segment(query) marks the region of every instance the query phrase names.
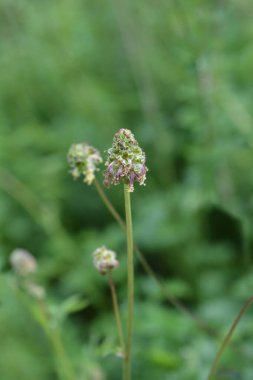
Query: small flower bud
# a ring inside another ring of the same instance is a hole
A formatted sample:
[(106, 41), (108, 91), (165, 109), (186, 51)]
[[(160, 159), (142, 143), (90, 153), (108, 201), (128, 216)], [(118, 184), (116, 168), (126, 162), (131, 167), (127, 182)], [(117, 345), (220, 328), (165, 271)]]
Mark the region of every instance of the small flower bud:
[(43, 300), (45, 298), (46, 294), (46, 293), (45, 289), (41, 286), (40, 286), (35, 283), (30, 283), (26, 284), (26, 289), (29, 294), (34, 298), (38, 300)]
[(93, 262), (96, 269), (103, 275), (107, 274), (108, 270), (111, 270), (116, 268), (120, 265), (116, 258), (116, 253), (113, 251), (108, 249), (104, 246), (101, 247), (96, 249), (93, 254)]
[(28, 251), (21, 249), (15, 249), (11, 254), (10, 258), (10, 262), (12, 266), (12, 267), (17, 274), (22, 276), (26, 276), (33, 273), (37, 270), (37, 263), (35, 258)]
[(145, 184), (147, 168), (145, 163), (146, 163), (145, 153), (143, 151), (139, 146), (133, 134), (130, 130), (126, 129), (120, 129), (114, 136), (112, 148), (108, 149), (108, 156), (107, 160), (105, 164), (107, 169), (106, 168), (104, 183), (105, 186), (116, 185), (122, 182), (128, 185), (129, 192), (134, 192), (134, 181), (136, 181), (141, 185)]
[(95, 171), (97, 171), (97, 165), (103, 162), (99, 151), (93, 147), (85, 143), (81, 144), (74, 144), (70, 147), (67, 158), (70, 165), (71, 169), (72, 176), (76, 179), (83, 175), (84, 177), (84, 182), (90, 185), (94, 181), (95, 177)]

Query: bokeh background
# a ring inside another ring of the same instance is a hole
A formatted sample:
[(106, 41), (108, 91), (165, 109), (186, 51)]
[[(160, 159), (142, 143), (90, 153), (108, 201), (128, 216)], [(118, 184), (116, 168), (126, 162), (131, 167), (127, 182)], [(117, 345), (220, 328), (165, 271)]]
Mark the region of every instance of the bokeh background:
[[(8, 257), (14, 248), (21, 247), (33, 252), (39, 263), (39, 281), (47, 290), (49, 301), (57, 308), (69, 297), (78, 294), (87, 302), (87, 307), (71, 314), (62, 324), (63, 339), (67, 352), (78, 372), (79, 380), (120, 380), (120, 359), (113, 355), (117, 344), (107, 280), (93, 270), (91, 254), (102, 243), (118, 252), (121, 264), (115, 276), (122, 313), (126, 315), (126, 247), (124, 235), (102, 203), (95, 189), (71, 178), (66, 158), (71, 143), (87, 142), (100, 149), (104, 157), (114, 134), (120, 128), (131, 128), (146, 153), (149, 170), (146, 187), (137, 187), (132, 198), (135, 239), (154, 270), (163, 279), (165, 288), (184, 303), (197, 317), (198, 322), (175, 308), (167, 301), (155, 283), (136, 261), (136, 290), (134, 364), (134, 378), (141, 380), (204, 380), (222, 338), (240, 309), (253, 290), (252, 253), (253, 173), (253, 73), (253, 3), (249, 0), (141, 0), (137, 1), (117, 0), (52, 0), (0, 0), (0, 316), (0, 380), (57, 379), (50, 346), (40, 326), (16, 294)], [(238, 329), (231, 348), (223, 356), (217, 379), (252, 379), (253, 333), (250, 308)], [(123, 217), (124, 212), (122, 187), (118, 186), (105, 192)], [(198, 325), (203, 321), (218, 334), (210, 334)], [(102, 168), (97, 178), (102, 183)]]

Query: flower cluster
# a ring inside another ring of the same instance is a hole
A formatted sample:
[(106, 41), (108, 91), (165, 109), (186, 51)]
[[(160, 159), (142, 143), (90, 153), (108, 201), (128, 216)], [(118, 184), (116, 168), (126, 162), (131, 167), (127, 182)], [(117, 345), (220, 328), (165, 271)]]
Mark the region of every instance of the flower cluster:
[(74, 178), (75, 179), (83, 175), (84, 177), (84, 182), (90, 185), (94, 181), (95, 177), (95, 171), (97, 171), (97, 165), (103, 162), (99, 151), (93, 147), (89, 145), (84, 143), (79, 144), (74, 144), (70, 147), (67, 158), (71, 168), (71, 172)]
[(130, 130), (126, 129), (120, 129), (114, 136), (112, 148), (108, 149), (108, 157), (106, 163), (106, 168), (104, 183), (105, 186), (116, 185), (122, 182), (128, 185), (129, 192), (133, 192), (134, 188), (134, 181), (136, 181), (141, 185), (145, 185), (146, 173), (147, 171), (145, 154), (138, 144), (133, 134)]
[(28, 251), (21, 249), (16, 249), (11, 253), (10, 260), (12, 267), (17, 274), (21, 276), (26, 276), (36, 272), (37, 268), (37, 263), (35, 258)]
[(34, 274), (37, 270), (37, 262), (34, 256), (29, 252), (23, 249), (18, 248), (13, 251), (10, 256), (10, 262), (13, 269), (18, 276), (20, 281), (19, 284), (22, 288), (26, 290), (28, 294), (29, 294), (37, 300), (41, 300), (45, 297), (46, 293), (44, 288), (32, 280), (30, 275)]
[(96, 249), (93, 253), (93, 262), (96, 269), (103, 275), (107, 274), (108, 271), (116, 268), (120, 265), (116, 258), (116, 253), (113, 251), (108, 249), (104, 246), (101, 247)]

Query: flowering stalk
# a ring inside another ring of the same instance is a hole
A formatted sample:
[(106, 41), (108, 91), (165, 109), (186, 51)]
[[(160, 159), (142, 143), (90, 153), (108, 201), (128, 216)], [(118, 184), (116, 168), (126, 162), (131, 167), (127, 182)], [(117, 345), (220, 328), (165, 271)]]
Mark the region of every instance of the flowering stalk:
[(132, 225), (131, 206), (130, 193), (126, 184), (124, 187), (125, 207), (126, 217), (127, 239), (128, 263), (128, 318), (127, 339), (126, 352), (124, 366), (124, 375), (123, 380), (131, 380), (131, 357), (132, 349), (133, 327), (133, 323), (134, 315), (133, 317), (134, 309), (134, 272), (133, 249), (133, 240)]
[(67, 355), (64, 348), (60, 334), (59, 330), (57, 328), (51, 329), (53, 328), (49, 328), (48, 331), (49, 338), (56, 356), (56, 363), (58, 370), (58, 372), (63, 380), (75, 380), (75, 376), (73, 372), (72, 367), (70, 363)]
[(117, 295), (115, 287), (112, 276), (111, 271), (108, 271), (108, 279), (111, 292), (112, 299), (114, 312), (117, 327), (118, 337), (119, 337), (120, 349), (119, 355), (123, 357), (125, 357), (125, 345), (123, 332), (120, 314), (119, 312), (119, 308), (118, 304)]
[(95, 267), (101, 275), (108, 275), (108, 279), (111, 292), (114, 312), (119, 340), (120, 346), (120, 356), (125, 357), (125, 345), (124, 341), (122, 325), (119, 310), (116, 291), (114, 283), (112, 277), (112, 270), (118, 267), (119, 263), (116, 257), (116, 253), (113, 251), (108, 249), (104, 246), (103, 246), (96, 249), (93, 253), (93, 263)]
[[(95, 172), (99, 170), (97, 167), (102, 161), (100, 153), (97, 149), (85, 143), (80, 144), (73, 144), (69, 150), (68, 156), (68, 160), (71, 167), (71, 173), (75, 179), (80, 176), (84, 175), (84, 182), (90, 185), (93, 183), (101, 199), (112, 215), (124, 231), (126, 231), (126, 224), (113, 205), (95, 177)], [(217, 336), (216, 332), (204, 322), (195, 316), (185, 305), (166, 289), (162, 281), (157, 276), (149, 264), (137, 245), (135, 245), (134, 248), (145, 271), (155, 282), (159, 287), (165, 298), (176, 308), (192, 319), (200, 328), (211, 336)], [(93, 162), (93, 172), (92, 181), (85, 180), (87, 172), (86, 169), (91, 161)], [(112, 168), (110, 168), (109, 173), (106, 173), (106, 177), (105, 184), (108, 186), (110, 182), (110, 177), (112, 172)], [(120, 167), (116, 173), (120, 174)], [(144, 162), (143, 155), (141, 161)], [(147, 172), (147, 167), (143, 171)], [(117, 180), (113, 182), (117, 185)], [(82, 153), (80, 155), (80, 149)]]
[(41, 323), (50, 342), (54, 353), (55, 364), (58, 374), (59, 378), (62, 380), (75, 380), (75, 375), (73, 371), (72, 366), (70, 362), (64, 347), (59, 329), (57, 326), (52, 326), (51, 321), (51, 317), (45, 301), (44, 299), (40, 299), (42, 300), (37, 300), (42, 320)]
[[(144, 255), (141, 251), (137, 244), (134, 244), (134, 249), (142, 266), (145, 271), (154, 281), (159, 288), (164, 298), (165, 298), (177, 309), (194, 321), (199, 328), (211, 336), (217, 336), (217, 334), (208, 324), (197, 317), (176, 297), (167, 289), (160, 278), (156, 274), (146, 259)], [(126, 232), (126, 225), (124, 221), (107, 196), (97, 180), (98, 179), (94, 179), (94, 184), (99, 195), (104, 204), (122, 229)]]
[(134, 271), (133, 248), (132, 218), (131, 213), (131, 208), (130, 193), (134, 191), (134, 183), (137, 182), (141, 185), (145, 185), (146, 174), (147, 170), (145, 153), (143, 152), (131, 131), (127, 129), (120, 129), (114, 136), (112, 147), (108, 151), (108, 155), (106, 163), (106, 170), (105, 174), (104, 185), (108, 187), (112, 185), (124, 184), (124, 193), (125, 205), (126, 223), (127, 244), (128, 262), (127, 266), (128, 280), (128, 308), (127, 331), (127, 336), (126, 351), (123, 372), (123, 380), (131, 380), (131, 359), (132, 349), (134, 301)]
[[(48, 338), (52, 345), (56, 367), (58, 374), (60, 380), (74, 380), (75, 378), (69, 359), (65, 351), (58, 328), (51, 325), (51, 317), (45, 300), (46, 296), (45, 289), (32, 280), (31, 276), (37, 271), (37, 262), (34, 256), (24, 249), (15, 249), (10, 256), (10, 262), (13, 270), (17, 276), (19, 286), (36, 301), (39, 312), (39, 317), (36, 313), (37, 319), (44, 330)], [(20, 292), (23, 300), (28, 308), (31, 309), (30, 303), (28, 303), (23, 297), (22, 293)]]

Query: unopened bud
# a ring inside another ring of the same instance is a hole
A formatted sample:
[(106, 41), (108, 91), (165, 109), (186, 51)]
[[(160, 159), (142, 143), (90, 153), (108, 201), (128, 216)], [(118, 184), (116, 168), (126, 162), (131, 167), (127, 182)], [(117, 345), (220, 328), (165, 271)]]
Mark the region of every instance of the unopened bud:
[(33, 273), (37, 270), (37, 264), (36, 260), (33, 255), (31, 255), (28, 251), (21, 249), (15, 249), (11, 254), (10, 258), (10, 262), (12, 266), (12, 267), (16, 273), (22, 276), (26, 276)]
[(116, 268), (119, 266), (119, 262), (116, 258), (116, 253), (113, 251), (108, 249), (104, 246), (101, 247), (96, 249), (93, 254), (93, 262), (96, 269), (103, 275), (107, 274), (108, 271)]

